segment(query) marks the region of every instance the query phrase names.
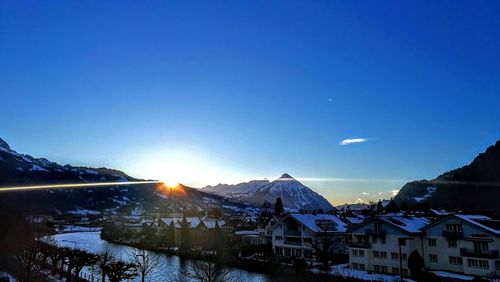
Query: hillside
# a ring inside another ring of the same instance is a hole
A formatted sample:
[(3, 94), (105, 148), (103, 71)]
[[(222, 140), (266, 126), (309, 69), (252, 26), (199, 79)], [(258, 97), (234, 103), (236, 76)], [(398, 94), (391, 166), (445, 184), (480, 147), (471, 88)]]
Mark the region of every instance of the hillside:
[(404, 185), (395, 198), (396, 202), (401, 203), (405, 202), (410, 205), (414, 205), (418, 203), (423, 203), (433, 208), (444, 208), (450, 210), (460, 210), (474, 212), (495, 212), (500, 213), (500, 141), (497, 141), (495, 145), (490, 146), (486, 151), (480, 154), (469, 164), (460, 168), (452, 170), (443, 174), (432, 180), (423, 180), (411, 182)]
[[(29, 213), (51, 213), (78, 212), (82, 210), (104, 212), (135, 211), (160, 211), (179, 210), (185, 207), (197, 210), (225, 206), (231, 211), (239, 208), (244, 209), (244, 205), (231, 202), (220, 196), (214, 195), (192, 188), (181, 185), (175, 189), (159, 189), (158, 184), (141, 184), (139, 185), (121, 185), (101, 187), (90, 187), (74, 189), (53, 189), (7, 192), (0, 192), (0, 206), (7, 206)], [(61, 165), (43, 158), (37, 158), (14, 151), (4, 140), (0, 139), (0, 187), (27, 185), (112, 182), (127, 182), (140, 180), (127, 175), (123, 171), (105, 168), (77, 167), (69, 165)]]

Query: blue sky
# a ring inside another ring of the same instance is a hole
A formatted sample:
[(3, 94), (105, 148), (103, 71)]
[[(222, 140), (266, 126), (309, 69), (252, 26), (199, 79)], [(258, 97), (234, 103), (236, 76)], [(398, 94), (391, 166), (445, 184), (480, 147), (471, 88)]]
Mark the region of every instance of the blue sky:
[[(500, 4), (496, 1), (366, 1), (362, 3), (347, 1), (151, 1), (146, 3), (135, 1), (2, 1), (0, 8), (0, 84), (1, 106), (0, 135), (18, 151), (76, 165), (105, 166), (121, 169), (134, 176), (179, 182), (198, 187), (206, 184), (229, 183), (263, 177), (274, 178), (285, 172), (297, 177), (335, 203), (386, 198), (408, 180), (432, 178), (445, 171), (465, 164), (500, 137)], [(340, 145), (341, 140), (365, 138), (367, 142)]]

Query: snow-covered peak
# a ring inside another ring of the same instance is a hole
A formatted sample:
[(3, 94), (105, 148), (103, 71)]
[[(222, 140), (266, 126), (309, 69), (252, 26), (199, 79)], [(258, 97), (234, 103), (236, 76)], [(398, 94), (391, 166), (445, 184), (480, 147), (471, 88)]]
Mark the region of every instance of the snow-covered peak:
[(278, 179), (281, 180), (295, 180), (293, 177), (286, 173), (285, 173)]
[(284, 203), (285, 208), (293, 210), (313, 210), (322, 209), (326, 211), (334, 208), (326, 199), (286, 173), (272, 182), (266, 180), (260, 181), (251, 181), (246, 183), (242, 183), (234, 185), (227, 185), (221, 184), (214, 186), (203, 187), (203, 191), (225, 197), (238, 202), (251, 204), (260, 207), (265, 203), (269, 203), (274, 204), (277, 198), (280, 197)]
[(0, 137), (0, 150), (8, 152), (12, 151), (11, 150), (10, 146), (2, 139)]

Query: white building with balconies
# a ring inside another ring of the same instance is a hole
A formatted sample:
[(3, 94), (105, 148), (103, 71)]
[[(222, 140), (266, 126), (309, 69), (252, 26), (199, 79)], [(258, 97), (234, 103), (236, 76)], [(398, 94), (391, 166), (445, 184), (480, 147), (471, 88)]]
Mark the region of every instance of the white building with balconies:
[(463, 215), (455, 214), (422, 228), (427, 233), (424, 239), (425, 267), (431, 270), (438, 270), (455, 272), (478, 276), (491, 277), (496, 277), (500, 276), (500, 258), (499, 254), (500, 246), (500, 220), (493, 220), (487, 216), (477, 215)]
[(425, 235), (420, 229), (430, 223), (430, 220), (424, 217), (406, 216), (402, 214), (389, 214), (391, 215), (376, 216), (353, 228), (352, 233), (352, 241), (349, 247), (349, 264), (351, 268), (362, 270), (406, 276), (410, 274), (408, 267), (408, 259), (413, 252), (422, 257), (423, 249), (421, 238)]
[(313, 244), (317, 244), (323, 236), (327, 236), (329, 241), (333, 244), (333, 254), (347, 254), (347, 224), (341, 220), (338, 216), (327, 214), (301, 214), (296, 213), (290, 214), (283, 217), (275, 224), (267, 229), (272, 233), (272, 243), (273, 253), (277, 256), (284, 259), (303, 258), (301, 259), (311, 260), (315, 258)]

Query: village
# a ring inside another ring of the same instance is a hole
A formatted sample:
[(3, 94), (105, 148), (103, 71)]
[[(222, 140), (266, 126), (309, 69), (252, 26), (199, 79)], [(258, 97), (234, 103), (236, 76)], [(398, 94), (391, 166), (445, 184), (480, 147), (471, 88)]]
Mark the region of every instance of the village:
[[(470, 215), (430, 209), (426, 211), (393, 210), (389, 207), (383, 207), (380, 203), (364, 210), (349, 210), (296, 212), (284, 211), (282, 201), (278, 200), (274, 207), (268, 206), (253, 214), (224, 214), (220, 209), (214, 208), (207, 212), (180, 211), (160, 213), (146, 216), (112, 215), (105, 217), (83, 213), (72, 217), (71, 225), (59, 228), (59, 232), (101, 231), (101, 238), (108, 241), (177, 256), (196, 259), (217, 258), (217, 262), (242, 267), (253, 267), (261, 271), (278, 267), (295, 271), (305, 271), (362, 280), (385, 281), (402, 281), (410, 279), (420, 281), (466, 281), (483, 277), (498, 279), (500, 275), (500, 221), (484, 215)], [(40, 226), (46, 226), (51, 217), (40, 216), (30, 219)], [(56, 223), (53, 227), (60, 226), (61, 222)]]

